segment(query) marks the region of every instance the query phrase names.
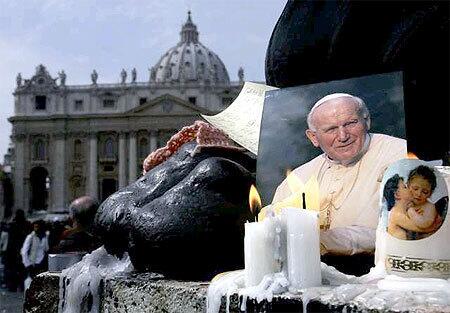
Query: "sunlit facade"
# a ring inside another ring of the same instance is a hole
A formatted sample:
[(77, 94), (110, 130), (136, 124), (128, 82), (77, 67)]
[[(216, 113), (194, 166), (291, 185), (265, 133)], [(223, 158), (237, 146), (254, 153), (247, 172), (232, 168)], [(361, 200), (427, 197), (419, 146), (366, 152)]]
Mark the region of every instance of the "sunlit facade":
[(105, 84), (98, 82), (99, 75), (94, 69), (89, 85), (66, 85), (66, 74), (63, 70), (55, 77), (42, 65), (37, 66), (34, 76), (23, 80), (19, 73), (14, 94), (14, 115), (8, 119), (13, 125), (12, 137), (14, 146), (12, 169), (14, 191), (14, 208), (30, 211), (43, 209), (62, 210), (75, 198), (87, 193), (102, 200), (115, 191), (135, 180), (141, 173), (141, 163), (148, 153), (162, 146), (180, 128), (193, 122), (202, 114), (214, 114), (223, 110), (234, 100), (243, 85), (243, 70), (239, 71), (236, 82), (230, 81), (226, 68), (218, 56), (199, 42), (197, 27), (192, 21), (190, 14), (181, 31), (180, 41), (165, 53), (151, 69), (147, 79), (138, 82), (136, 69), (128, 73), (124, 70), (120, 73), (121, 83)]

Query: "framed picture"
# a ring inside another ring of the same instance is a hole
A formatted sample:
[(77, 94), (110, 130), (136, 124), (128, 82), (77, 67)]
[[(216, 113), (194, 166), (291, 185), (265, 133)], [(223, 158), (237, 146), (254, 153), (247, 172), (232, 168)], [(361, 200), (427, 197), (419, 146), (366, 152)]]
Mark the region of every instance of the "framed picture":
[(314, 103), (326, 95), (334, 93), (347, 93), (363, 99), (369, 109), (371, 117), (371, 133), (381, 133), (401, 138), (406, 138), (405, 131), (405, 121), (402, 76), (402, 72), (393, 72), (348, 79), (267, 91), (265, 97), (259, 141), (257, 169), (257, 186), (264, 205), (270, 203), (277, 187), (286, 176), (286, 172), (307, 162), (323, 152), (319, 149), (314, 147), (305, 134), (307, 127), (307, 116)]
[(448, 193), (446, 184), (440, 173), (432, 166), (423, 161), (406, 159), (395, 162), (386, 171), (383, 178), (381, 188), (381, 219), (383, 227), (389, 235), (401, 240), (417, 240), (426, 238), (434, 234), (442, 225), (447, 213), (448, 197)]
[(430, 162), (414, 159), (402, 159), (390, 165), (385, 172), (381, 183), (380, 194), (380, 202), (381, 210), (377, 233), (375, 261), (384, 263), (387, 273), (408, 277), (431, 277), (447, 279), (450, 277), (450, 250), (447, 245), (450, 234), (450, 224), (448, 218), (448, 185), (450, 181), (449, 167), (435, 166)]

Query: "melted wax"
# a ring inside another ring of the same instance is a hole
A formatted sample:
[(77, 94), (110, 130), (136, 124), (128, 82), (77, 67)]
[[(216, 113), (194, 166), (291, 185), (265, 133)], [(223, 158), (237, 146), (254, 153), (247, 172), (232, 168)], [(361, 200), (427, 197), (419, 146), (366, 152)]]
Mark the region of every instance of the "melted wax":
[(71, 267), (62, 271), (60, 278), (60, 283), (58, 313), (76, 313), (80, 312), (93, 313), (98, 313), (100, 303), (99, 296), (100, 282), (106, 278), (110, 278), (122, 272), (130, 272), (133, 268), (127, 253), (120, 259), (107, 253), (103, 246), (91, 253), (84, 256), (82, 260)]
[(245, 275), (244, 270), (227, 273), (216, 279), (212, 282), (208, 290), (207, 301), (207, 313), (219, 313), (222, 297), (227, 296), (226, 311), (229, 312), (230, 296), (235, 293), (242, 297), (240, 310), (245, 311), (247, 299), (252, 298), (259, 302), (266, 300), (271, 302), (274, 295), (282, 295), (289, 298), (296, 297), (300, 294), (303, 305), (303, 312), (306, 312), (306, 307), (311, 300), (315, 300), (332, 305), (343, 305), (369, 310), (381, 310), (419, 312), (426, 310), (442, 312), (450, 312), (450, 280), (427, 278), (404, 278), (393, 275), (387, 275), (383, 264), (379, 263), (367, 274), (359, 277), (345, 274), (331, 266), (321, 263), (322, 281), (323, 286), (296, 290), (289, 288), (289, 283), (284, 272), (266, 275), (258, 286), (245, 288)]

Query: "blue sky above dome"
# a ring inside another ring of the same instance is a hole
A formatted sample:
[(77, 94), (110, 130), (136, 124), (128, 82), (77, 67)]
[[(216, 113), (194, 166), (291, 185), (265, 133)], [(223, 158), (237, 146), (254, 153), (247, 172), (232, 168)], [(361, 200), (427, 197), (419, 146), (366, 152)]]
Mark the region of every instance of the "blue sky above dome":
[(169, 48), (179, 43), (181, 26), (186, 22), (188, 9), (192, 11), (192, 19), (198, 30), (200, 42), (218, 55), (226, 67), (232, 81), (237, 81), (237, 72), (240, 66), (245, 68), (245, 80), (263, 81), (265, 52), (274, 26), (285, 5), (285, 1), (261, 0), (172, 1), (114, 0), (103, 2), (96, 2), (88, 0), (48, 0), (20, 2), (0, 0), (0, 72), (0, 127), (5, 130), (0, 138), (0, 155), (3, 156), (7, 149), (11, 127), (5, 119), (13, 114), (14, 104), (12, 93), (15, 87), (15, 77), (19, 71), (25, 79), (31, 78), (37, 65), (44, 64), (53, 77), (57, 77), (57, 73), (64, 68), (67, 75), (67, 84), (89, 84), (91, 70), (96, 69), (99, 75), (98, 83), (119, 83), (121, 69), (125, 68), (129, 73), (134, 66), (137, 70), (137, 81), (149, 81), (149, 70)]

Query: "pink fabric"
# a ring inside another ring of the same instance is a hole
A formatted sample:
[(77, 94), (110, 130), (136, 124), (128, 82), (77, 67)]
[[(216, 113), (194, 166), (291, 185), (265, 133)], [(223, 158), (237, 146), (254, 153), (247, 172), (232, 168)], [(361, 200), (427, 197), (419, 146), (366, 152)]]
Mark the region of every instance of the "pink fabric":
[(172, 155), (185, 143), (195, 140), (199, 146), (210, 146), (231, 147), (235, 147), (233, 143), (224, 132), (208, 123), (201, 121), (196, 121), (194, 124), (184, 127), (177, 133), (171, 137), (165, 146), (154, 151), (147, 156), (143, 163), (143, 172), (144, 174), (153, 168), (162, 163)]

